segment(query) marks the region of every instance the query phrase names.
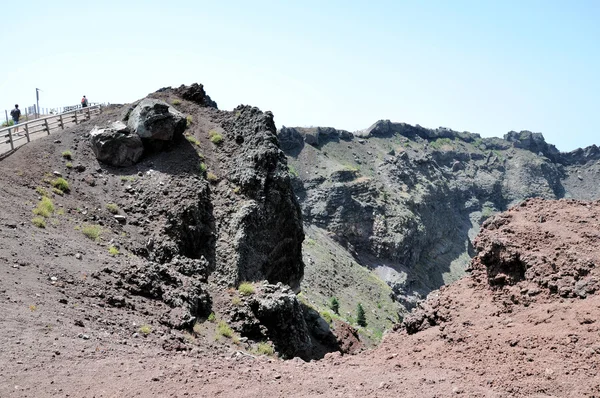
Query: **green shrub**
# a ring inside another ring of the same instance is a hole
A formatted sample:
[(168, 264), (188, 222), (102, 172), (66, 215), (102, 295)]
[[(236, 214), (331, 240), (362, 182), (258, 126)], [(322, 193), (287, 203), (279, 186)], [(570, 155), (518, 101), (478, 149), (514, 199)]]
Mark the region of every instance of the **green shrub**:
[(217, 325), (217, 331), (216, 331), (218, 335), (223, 336), (227, 338), (231, 338), (233, 335), (233, 330), (229, 327), (225, 321), (219, 321)]
[(190, 115), (189, 114), (186, 118), (187, 126), (190, 126), (193, 122), (193, 117)]
[(207, 167), (205, 163), (201, 162), (199, 165), (199, 169), (201, 173), (205, 173), (207, 169)]
[(275, 351), (273, 347), (269, 344), (266, 342), (259, 342), (256, 348), (256, 353), (260, 355), (269, 355), (267, 356), (273, 355)]
[(39, 186), (37, 187), (36, 188), (36, 192), (41, 196), (49, 197), (49, 193), (48, 192), (45, 188)]
[(119, 208), (116, 204), (112, 203), (108, 203), (107, 205), (106, 203), (106, 208), (110, 213), (114, 214), (118, 214), (119, 212)]
[(232, 299), (232, 304), (236, 306), (237, 306), (241, 305), (242, 301), (241, 301), (240, 297), (234, 296)]
[(171, 101), (172, 105), (179, 105), (183, 102), (182, 101), (178, 99), (174, 99)]
[(65, 150), (67, 151), (63, 151), (61, 155), (62, 155), (62, 157), (68, 160), (72, 160), (72, 154), (70, 150)]
[(239, 285), (238, 290), (240, 294), (246, 296), (251, 295), (255, 293), (255, 289), (253, 285), (249, 282), (243, 282)]
[(218, 145), (223, 141), (223, 136), (214, 130), (210, 130), (208, 134), (210, 140), (213, 144)]
[(356, 313), (357, 313), (357, 317), (356, 321), (358, 325), (362, 327), (366, 327), (367, 325), (364, 308), (362, 307), (361, 303), (358, 303)]
[(113, 256), (119, 255), (120, 253), (120, 252), (116, 247), (111, 245), (108, 250), (110, 255)]
[(322, 318), (329, 324), (331, 324), (333, 320), (333, 318), (331, 314), (329, 312), (325, 311), (321, 313)]
[(298, 173), (294, 166), (292, 165), (288, 165), (288, 170), (290, 174), (296, 177), (298, 177)]
[(52, 192), (60, 196), (63, 196), (64, 194), (64, 192), (57, 188), (52, 188)]
[(66, 167), (70, 169), (74, 167), (73, 166), (72, 162), (67, 162), (65, 165)]
[(39, 228), (44, 228), (47, 226), (43, 217), (37, 216), (39, 217), (34, 217), (31, 221), (33, 224), (34, 225)]
[(195, 136), (191, 135), (185, 135), (186, 139), (191, 143), (194, 145), (199, 146), (202, 144), (200, 142)]
[(208, 321), (210, 322), (214, 322), (216, 321), (216, 317), (214, 313), (215, 312), (211, 312), (211, 313), (207, 318)]
[(206, 176), (207, 180), (212, 183), (217, 182), (219, 179), (217, 175), (211, 172), (208, 172)]
[(51, 181), (51, 185), (56, 188), (60, 190), (64, 193), (69, 192), (69, 185), (67, 181), (63, 178), (59, 177), (54, 180)]
[(152, 327), (149, 325), (146, 324), (141, 326), (140, 325), (139, 332), (145, 335), (147, 335), (151, 333), (152, 331)]
[(33, 214), (46, 218), (53, 214), (55, 209), (52, 200), (46, 196), (43, 196), (41, 200), (33, 210)]
[(83, 234), (90, 239), (94, 240), (98, 240), (99, 237), (101, 232), (101, 229), (99, 225), (86, 225), (81, 229)]
[(334, 312), (334, 313), (339, 315), (339, 302), (336, 297), (333, 297), (330, 299), (329, 306)]
[(241, 190), (242, 189), (238, 186), (236, 186), (233, 190), (234, 194), (240, 194)]

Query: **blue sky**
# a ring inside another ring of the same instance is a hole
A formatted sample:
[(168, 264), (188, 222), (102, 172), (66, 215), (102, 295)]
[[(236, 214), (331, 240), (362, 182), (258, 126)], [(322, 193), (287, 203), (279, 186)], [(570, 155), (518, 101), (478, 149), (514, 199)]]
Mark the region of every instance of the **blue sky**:
[(274, 112), (277, 126), (331, 126), (352, 131), (365, 128), (379, 119), (476, 132), (484, 136), (501, 136), (509, 130), (542, 132), (548, 141), (564, 151), (600, 143), (597, 117), (600, 113), (600, 1), (336, 1), (170, 1), (121, 1), (77, 2), (32, 0), (4, 5), (0, 39), (4, 53), (0, 67), (0, 109), (11, 109), (15, 101), (23, 105), (35, 103), (35, 87), (42, 88), (40, 106), (51, 107), (78, 103), (84, 93), (90, 100), (115, 103), (131, 102), (159, 88), (201, 82), (221, 109), (231, 109), (243, 102)]

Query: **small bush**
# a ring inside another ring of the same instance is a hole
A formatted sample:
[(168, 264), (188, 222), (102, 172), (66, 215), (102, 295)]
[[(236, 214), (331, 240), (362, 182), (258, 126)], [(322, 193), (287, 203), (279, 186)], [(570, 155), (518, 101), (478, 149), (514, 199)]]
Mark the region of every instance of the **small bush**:
[(205, 173), (207, 169), (207, 167), (205, 163), (201, 162), (199, 165), (199, 169), (201, 173)]
[(179, 105), (183, 102), (182, 101), (178, 99), (175, 99), (171, 101), (172, 105)]
[(187, 126), (190, 126), (193, 122), (193, 117), (190, 115), (189, 114), (186, 118)]
[(55, 209), (52, 200), (46, 196), (43, 196), (41, 200), (33, 210), (33, 214), (46, 218), (53, 214)]
[(259, 342), (256, 348), (256, 353), (260, 355), (269, 355), (267, 356), (273, 355), (275, 351), (273, 347), (269, 344), (266, 342)]
[(110, 246), (108, 250), (110, 255), (113, 256), (119, 255), (120, 253), (120, 251), (114, 246)]
[(334, 312), (334, 313), (339, 315), (339, 302), (336, 297), (333, 297), (330, 299), (329, 306)]
[(333, 319), (331, 314), (329, 312), (325, 311), (321, 313), (322, 318), (329, 324), (332, 324)]
[(65, 214), (65, 210), (63, 208), (60, 208), (56, 211), (56, 215), (61, 216)]
[(365, 314), (365, 312), (360, 302), (357, 305), (357, 311), (356, 309), (357, 316), (356, 321), (358, 325), (362, 327), (366, 327), (367, 325)]
[(236, 306), (242, 305), (241, 304), (242, 302), (240, 298), (236, 296), (232, 298), (232, 304)]
[(186, 139), (191, 143), (194, 145), (199, 146), (202, 144), (200, 142), (195, 136), (191, 135), (185, 135)]
[(207, 320), (210, 322), (215, 322), (216, 318), (215, 314), (213, 313), (215, 312), (210, 312), (212, 313), (208, 316)]
[(65, 193), (70, 191), (69, 190), (69, 185), (67, 181), (63, 178), (59, 177), (54, 180), (51, 181), (52, 186), (60, 190)]
[(206, 177), (209, 182), (213, 183), (218, 181), (219, 179), (217, 175), (211, 172), (208, 172)]
[(233, 335), (233, 330), (229, 327), (225, 321), (219, 321), (217, 325), (217, 331), (216, 331), (218, 335), (228, 338), (231, 338)]
[(147, 335), (151, 333), (152, 331), (152, 327), (149, 325), (146, 324), (141, 326), (140, 325), (139, 332), (145, 335)]
[(110, 213), (114, 214), (118, 214), (119, 210), (119, 208), (116, 204), (112, 203), (108, 203), (107, 205), (106, 203), (106, 208)]
[(67, 150), (65, 151), (63, 151), (61, 155), (62, 155), (62, 157), (68, 160), (72, 160), (72, 155), (71, 151)]
[(64, 192), (57, 188), (52, 188), (52, 192), (60, 196), (63, 196), (64, 194)]
[(255, 293), (255, 289), (253, 285), (251, 283), (247, 282), (243, 282), (239, 285), (238, 290), (241, 295), (247, 296)]
[(83, 234), (90, 239), (94, 240), (98, 240), (99, 236), (100, 236), (101, 230), (100, 226), (96, 225), (86, 225), (81, 229)]
[(73, 166), (72, 162), (67, 162), (65, 165), (66, 167), (70, 169), (74, 167)]
[(218, 145), (223, 141), (223, 136), (214, 130), (210, 130), (208, 134), (210, 140), (213, 144)]
[(120, 179), (122, 182), (134, 181), (135, 179), (135, 177), (131, 176), (121, 176)]
[(41, 196), (49, 197), (49, 193), (48, 192), (45, 188), (39, 186), (37, 187), (36, 188), (36, 192)]
[(296, 177), (298, 177), (298, 173), (294, 166), (292, 165), (288, 165), (288, 170), (290, 174)]
[(241, 193), (241, 188), (238, 186), (237, 186), (233, 189), (233, 193), (237, 195)]
[(37, 216), (39, 217), (34, 217), (31, 221), (33, 224), (34, 225), (39, 228), (44, 228), (47, 226), (43, 217)]

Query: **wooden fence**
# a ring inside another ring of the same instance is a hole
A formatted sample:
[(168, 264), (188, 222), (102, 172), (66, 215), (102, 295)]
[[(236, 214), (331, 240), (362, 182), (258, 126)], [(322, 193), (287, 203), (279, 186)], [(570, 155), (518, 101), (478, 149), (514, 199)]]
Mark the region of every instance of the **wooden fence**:
[[(54, 131), (75, 125), (88, 120), (102, 112), (101, 105), (96, 105), (59, 114), (40, 118), (0, 129), (0, 155), (1, 155), (44, 135), (49, 135)], [(16, 132), (17, 128), (20, 131)]]

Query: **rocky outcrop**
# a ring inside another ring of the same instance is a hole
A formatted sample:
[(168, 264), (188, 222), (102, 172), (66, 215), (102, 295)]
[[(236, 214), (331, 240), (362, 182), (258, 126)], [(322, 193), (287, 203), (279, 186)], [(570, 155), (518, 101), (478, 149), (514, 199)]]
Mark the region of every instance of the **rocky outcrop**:
[(194, 83), (190, 86), (182, 85), (178, 88), (173, 91), (182, 98), (193, 102), (201, 106), (208, 107), (217, 108), (217, 103), (210, 98), (205, 92), (203, 85), (198, 83)]
[(283, 126), (278, 133), (282, 149), (286, 150), (301, 149), (304, 143), (314, 146), (318, 146), (329, 140), (333, 140), (335, 141), (352, 139), (353, 134), (347, 131), (328, 127), (324, 127), (304, 128), (300, 127), (288, 128)]
[(235, 251), (228, 259), (230, 266), (227, 270), (223, 270), (227, 279), (236, 281), (265, 279), (272, 283), (283, 282), (298, 291), (303, 274), (304, 265), (301, 259), (301, 247), (304, 237), (299, 206), (291, 186), (285, 154), (279, 148), (272, 114), (247, 106), (239, 106), (233, 112), (234, 117), (225, 119), (222, 124), (229, 140), (235, 148), (235, 155), (227, 161), (228, 179), (239, 188), (246, 198), (243, 204), (232, 214), (227, 229), (231, 235), (230, 242)]
[(186, 126), (186, 119), (184, 115), (163, 101), (148, 98), (141, 101), (131, 112), (128, 116), (127, 125), (131, 131), (143, 139), (152, 140), (169, 141), (182, 134)]
[(90, 133), (90, 140), (93, 151), (97, 159), (104, 163), (119, 167), (129, 166), (135, 163), (141, 158), (144, 149), (140, 137), (136, 134), (131, 134), (130, 130), (121, 122), (115, 122), (105, 128), (101, 128), (95, 127)]

